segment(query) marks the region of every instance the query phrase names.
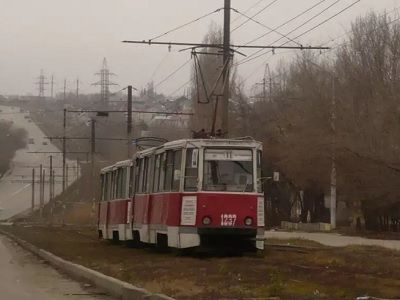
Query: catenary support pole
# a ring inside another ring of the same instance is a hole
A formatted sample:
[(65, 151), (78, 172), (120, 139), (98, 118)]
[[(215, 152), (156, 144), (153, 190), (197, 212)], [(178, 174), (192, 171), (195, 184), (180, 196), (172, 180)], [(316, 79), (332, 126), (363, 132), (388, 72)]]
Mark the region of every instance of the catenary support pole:
[(53, 170), (52, 173), (52, 194), (54, 200), (55, 197), (55, 170)]
[(49, 201), (52, 201), (53, 197), (52, 190), (52, 186), (53, 170), (53, 157), (54, 156), (50, 155), (50, 164), (49, 168), (50, 166), (49, 175)]
[(45, 169), (43, 169), (42, 174), (42, 197), (40, 201), (40, 215), (42, 218), (43, 214), (44, 203), (45, 193), (45, 186), (46, 174)]
[(77, 158), (76, 161), (76, 171), (75, 169), (76, 173), (76, 180), (78, 180), (79, 176), (79, 158)]
[(42, 178), (43, 169), (43, 165), (40, 165), (39, 170), (39, 207), (40, 209), (40, 204), (42, 200), (43, 194), (42, 196), (43, 191), (42, 188), (42, 184), (43, 176)]
[(92, 201), (95, 201), (95, 179), (94, 172), (95, 164), (96, 140), (96, 135), (95, 131), (96, 127), (96, 121), (97, 120), (93, 119), (91, 121), (91, 187), (92, 197)]
[(127, 119), (127, 128), (128, 148), (128, 158), (131, 158), (133, 154), (132, 149), (132, 132), (133, 126), (132, 107), (132, 100), (133, 102), (132, 95), (132, 90), (133, 88), (130, 84), (128, 87), (128, 101), (127, 108), (128, 112)]
[(65, 178), (66, 182), (66, 188), (68, 188), (69, 184), (69, 167), (67, 163), (66, 166), (66, 180)]
[(51, 99), (55, 98), (54, 97), (54, 75), (52, 75), (51, 80)]
[(337, 181), (336, 158), (336, 101), (336, 79), (334, 75), (332, 77), (332, 88), (331, 121), (332, 136), (331, 161), (331, 169), (330, 192), (330, 215), (331, 229), (335, 229), (336, 225), (337, 193)]
[(224, 135), (229, 135), (229, 109), (230, 87), (230, 82), (229, 78), (230, 74), (231, 47), (230, 43), (231, 21), (231, 0), (225, 0), (224, 5), (224, 26), (223, 49), (223, 64), (224, 68), (223, 77), (223, 97), (221, 107), (221, 130)]
[(63, 155), (62, 159), (63, 159), (62, 165), (63, 167), (62, 186), (62, 190), (64, 193), (65, 189), (65, 175), (66, 169), (65, 171), (66, 161), (66, 125), (67, 109), (64, 109), (63, 114), (63, 132), (62, 149)]
[(32, 190), (31, 205), (31, 209), (32, 213), (34, 212), (35, 200), (35, 170), (33, 167), (32, 172)]

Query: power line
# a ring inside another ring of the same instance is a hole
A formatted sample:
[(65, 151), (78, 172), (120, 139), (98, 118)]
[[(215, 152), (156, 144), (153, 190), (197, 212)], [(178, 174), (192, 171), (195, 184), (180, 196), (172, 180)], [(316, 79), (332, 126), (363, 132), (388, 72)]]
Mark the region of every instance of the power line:
[(362, 0), (357, 0), (340, 11), (334, 15), (308, 30), (300, 35), (294, 38), (298, 38), (310, 32), (326, 23), (342, 13), (346, 11), (361, 1)]
[(302, 46), (300, 43), (292, 39), (288, 36), (284, 34), (283, 34), (276, 30), (260, 22), (253, 18), (246, 15), (235, 9), (233, 9), (233, 11), (241, 15), (249, 20), (250, 20), (259, 25), (265, 28), (266, 28), (271, 31), (276, 33), (281, 36), (288, 39), (288, 40), (293, 42), (300, 46)]
[[(257, 16), (263, 12), (274, 4), (280, 0), (274, 0), (268, 4), (251, 17), (252, 18), (253, 18)], [(237, 30), (246, 24), (251, 20), (248, 19), (242, 23), (233, 29), (232, 28), (231, 33), (235, 32)]]
[[(332, 16), (326, 19), (322, 22), (308, 30), (304, 32), (296, 37), (294, 38), (296, 39), (314, 30), (329, 21), (345, 11), (349, 9), (356, 4), (362, 0), (357, 0), (348, 6)], [(336, 1), (317, 14), (312, 17), (306, 21), (289, 32), (288, 34), (290, 34), (296, 31), (316, 18), (321, 15), (342, 0), (336, 0)], [(252, 61), (269, 53), (274, 52), (272, 51), (268, 51), (254, 57), (254, 55), (255, 55), (263, 51), (263, 49), (260, 49), (249, 56), (249, 57), (238, 62), (236, 65), (240, 65)], [(277, 40), (274, 43), (278, 42), (283, 39), (281, 38)], [(286, 42), (281, 45), (282, 46), (287, 44), (287, 42)]]
[[(297, 38), (304, 35), (308, 33), (329, 21), (355, 5), (362, 0), (358, 0), (356, 1), (355, 1), (340, 11), (317, 25), (310, 29), (304, 32), (298, 36), (295, 38)], [(257, 56), (248, 60), (249, 61), (243, 62), (246, 63), (250, 61), (258, 58), (271, 52), (273, 51), (269, 51), (269, 52), (264, 53)], [(249, 78), (255, 74), (255, 72), (260, 68), (258, 68), (253, 72), (244, 80), (243, 79), (244, 82), (248, 80)], [(263, 63), (261, 66), (262, 66), (265, 64)], [(400, 20), (400, 18), (397, 19)], [(269, 57), (267, 60), (268, 61)]]
[(160, 38), (173, 32), (183, 28), (185, 27), (201, 20), (216, 13), (220, 12), (224, 8), (220, 8), (216, 10), (206, 14), (202, 16), (184, 24), (174, 28), (166, 32), (154, 37), (148, 40), (151, 41), (152, 41)]
[(163, 83), (167, 81), (182, 69), (188, 64), (190, 63), (191, 59), (190, 57), (190, 59), (185, 62), (185, 63), (180, 66), (175, 70), (167, 76), (162, 80), (153, 86), (156, 88), (163, 84)]
[[(331, 39), (321, 45), (327, 45), (335, 41), (352, 33), (352, 30), (349, 30), (343, 34)], [(380, 17), (387, 16), (395, 12), (398, 12), (398, 10), (400, 7), (400, 6), (394, 8), (388, 12), (386, 12), (380, 15)], [(347, 41), (345, 42), (340, 43), (328, 50), (326, 51), (330, 51), (339, 47), (340, 46), (345, 44), (348, 43)], [(395, 18), (397, 19), (392, 20), (388, 23), (389, 25), (399, 20), (400, 20), (400, 18)]]
[[(285, 22), (278, 26), (273, 29), (276, 30), (277, 30), (290, 23), (295, 20), (304, 15), (316, 7), (327, 1), (328, 0), (322, 0), (302, 12), (294, 17)], [(265, 33), (258, 37), (244, 44), (246, 45), (250, 44), (266, 36), (267, 36), (273, 32), (272, 30), (271, 30), (266, 33)], [(238, 49), (241, 47), (237, 48)]]
[(154, 70), (149, 81), (150, 82), (152, 82), (154, 77), (155, 77), (156, 74), (163, 64), (167, 59), (170, 54), (170, 52), (167, 52), (165, 56), (163, 57)]
[(172, 97), (174, 95), (190, 83), (191, 83), (192, 80), (190, 79), (186, 82), (176, 90), (171, 93), (168, 97)]
[[(244, 12), (246, 14), (254, 8), (256, 7), (265, 0), (260, 0), (258, 1), (250, 7)], [(232, 23), (234, 23), (241, 18), (240, 17), (239, 15), (238, 17), (233, 20)]]

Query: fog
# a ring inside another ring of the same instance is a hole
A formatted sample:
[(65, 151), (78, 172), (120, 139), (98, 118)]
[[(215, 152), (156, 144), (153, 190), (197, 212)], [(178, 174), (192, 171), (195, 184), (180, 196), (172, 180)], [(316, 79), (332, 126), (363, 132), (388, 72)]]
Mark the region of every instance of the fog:
[[(54, 73), (56, 85), (55, 91), (60, 92), (65, 77), (68, 83), (68, 89), (73, 89), (77, 76), (81, 81), (81, 92), (95, 92), (98, 88), (90, 85), (98, 79), (93, 75), (101, 66), (103, 57), (107, 57), (111, 70), (118, 75), (113, 79), (122, 86), (129, 83), (140, 88), (152, 80), (157, 83), (190, 58), (190, 52), (178, 52), (179, 48), (173, 48), (169, 53), (167, 47), (122, 44), (121, 40), (132, 39), (142, 40), (148, 39), (168, 30), (223, 6), (223, 0), (153, 0), (137, 1), (119, 0), (115, 1), (97, 0), (0, 0), (0, 94), (37, 94), (36, 79), (42, 68), (48, 77)], [(399, 5), (400, 0), (362, 0), (350, 9), (317, 29), (297, 40), (304, 45), (320, 45), (346, 32), (354, 19), (373, 10), (380, 12), (391, 10)], [(270, 27), (276, 27), (319, 1), (315, 0), (280, 0), (255, 18)], [(223, 14), (221, 12), (159, 39), (165, 41), (200, 42), (211, 23), (221, 24)], [(235, 44), (245, 43), (267, 30), (254, 22), (249, 22), (233, 33), (232, 38)], [(260, 79), (263, 72), (262, 66), (268, 55), (240, 67), (239, 74), (245, 78), (250, 74), (255, 73), (247, 82), (248, 86)], [(190, 69), (189, 65), (158, 88), (158, 92), (168, 93), (175, 90), (188, 80)], [(351, 4), (354, 0), (342, 0), (306, 26), (289, 36), (294, 37), (326, 19)], [(282, 33), (288, 32), (335, 1), (329, 0), (302, 18), (280, 29)], [(258, 1), (232, 0), (232, 6), (243, 13)], [(272, 64), (293, 54), (285, 52), (275, 56), (268, 61)], [(264, 1), (246, 14), (251, 16), (267, 5), (271, 1)], [(270, 34), (268, 37), (257, 42), (257, 44), (270, 44), (278, 37)], [(239, 25), (244, 19), (237, 20), (237, 13), (232, 14), (232, 27)]]

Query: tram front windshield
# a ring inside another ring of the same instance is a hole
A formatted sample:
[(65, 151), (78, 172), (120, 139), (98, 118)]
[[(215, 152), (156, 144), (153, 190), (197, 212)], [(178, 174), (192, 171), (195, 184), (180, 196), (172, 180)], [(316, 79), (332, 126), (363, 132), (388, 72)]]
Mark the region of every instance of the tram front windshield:
[(253, 192), (254, 188), (253, 171), (253, 158), (251, 150), (216, 149), (206, 149), (204, 157), (204, 169), (203, 190), (208, 191), (218, 191), (241, 192)]

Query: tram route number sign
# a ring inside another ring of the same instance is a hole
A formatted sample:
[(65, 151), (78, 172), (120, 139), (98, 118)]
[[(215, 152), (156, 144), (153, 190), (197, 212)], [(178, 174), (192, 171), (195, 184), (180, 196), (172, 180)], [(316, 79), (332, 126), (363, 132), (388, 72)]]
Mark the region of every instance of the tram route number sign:
[(221, 226), (228, 227), (234, 227), (236, 225), (237, 215), (235, 214), (221, 214)]

